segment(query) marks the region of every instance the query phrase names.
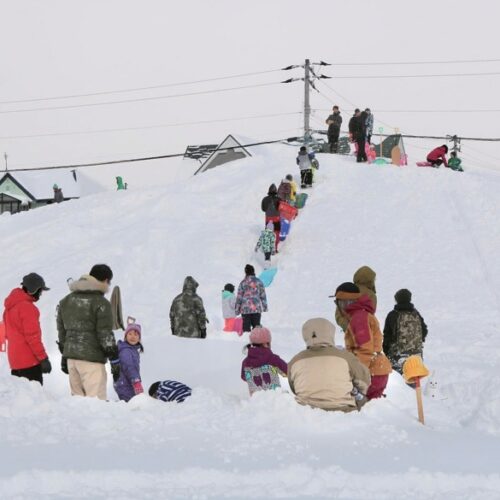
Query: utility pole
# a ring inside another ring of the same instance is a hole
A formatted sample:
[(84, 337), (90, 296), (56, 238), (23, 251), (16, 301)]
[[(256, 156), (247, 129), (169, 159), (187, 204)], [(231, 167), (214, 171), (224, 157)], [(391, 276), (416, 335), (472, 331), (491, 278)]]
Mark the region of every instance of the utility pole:
[(310, 101), (310, 60), (306, 58), (304, 68), (305, 71), (304, 76), (304, 143), (308, 143), (311, 139), (310, 124), (310, 116), (311, 112)]
[(330, 64), (323, 61), (316, 63), (311, 63), (309, 59), (305, 59), (305, 65), (291, 65), (281, 69), (284, 71), (288, 71), (297, 68), (304, 68), (304, 77), (293, 77), (281, 82), (285, 84), (303, 80), (304, 82), (304, 135), (303, 140), (304, 144), (310, 144), (314, 142), (310, 125), (311, 110), (310, 101), (310, 95), (311, 87), (317, 91), (314, 80), (327, 79), (332, 78), (325, 75), (318, 75), (313, 67), (318, 66), (330, 66)]

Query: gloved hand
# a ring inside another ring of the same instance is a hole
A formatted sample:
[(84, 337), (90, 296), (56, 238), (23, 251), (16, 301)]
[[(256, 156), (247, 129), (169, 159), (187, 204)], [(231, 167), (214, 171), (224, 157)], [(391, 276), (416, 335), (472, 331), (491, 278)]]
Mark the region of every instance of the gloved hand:
[(136, 395), (140, 394), (144, 392), (141, 381), (137, 381), (133, 383), (133, 387), (135, 395)]
[(40, 365), (42, 373), (47, 374), (49, 374), (50, 373), (52, 369), (51, 364), (48, 358), (46, 358), (40, 362)]
[(67, 358), (63, 356), (61, 359), (61, 369), (63, 373), (67, 374), (69, 373), (68, 368)]
[(112, 359), (114, 360), (110, 360), (111, 370), (112, 377), (114, 382), (117, 382), (119, 378), (120, 374), (120, 364), (119, 359)]
[(172, 326), (171, 329), (172, 335), (175, 335), (174, 329)]
[(206, 329), (201, 329), (200, 332), (200, 337), (204, 339), (205, 337), (206, 339)]
[(58, 348), (61, 354), (63, 354), (64, 348), (64, 344), (62, 342), (56, 341), (56, 343), (58, 346)]

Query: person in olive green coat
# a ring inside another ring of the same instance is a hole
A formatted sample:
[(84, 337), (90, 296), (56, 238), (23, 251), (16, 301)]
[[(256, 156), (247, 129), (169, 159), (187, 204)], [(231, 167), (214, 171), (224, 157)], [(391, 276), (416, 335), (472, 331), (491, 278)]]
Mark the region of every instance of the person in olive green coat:
[(62, 356), (61, 370), (69, 375), (69, 380), (72, 395), (95, 397), (105, 400), (107, 376), (104, 364), (110, 359), (113, 378), (117, 379), (119, 375), (119, 363), (117, 346), (113, 332), (113, 321), (111, 303), (103, 296), (108, 292), (113, 273), (107, 265), (99, 264), (94, 266), (88, 275), (83, 275), (79, 280), (70, 282), (69, 286), (71, 293), (60, 301), (57, 314), (58, 343)]
[(170, 321), (172, 334), (179, 337), (194, 338), (206, 338), (206, 325), (208, 322), (202, 300), (196, 292), (199, 285), (193, 277), (187, 276), (184, 281), (183, 288), (183, 292), (173, 299), (170, 311)]
[[(353, 283), (357, 285), (362, 295), (368, 295), (372, 302), (374, 307), (374, 314), (377, 306), (377, 301), (375, 284), (376, 274), (369, 266), (361, 266), (354, 274), (353, 279)], [(344, 332), (347, 331), (348, 321), (346, 317), (340, 313), (338, 306), (336, 307), (335, 316), (336, 323), (341, 327)]]

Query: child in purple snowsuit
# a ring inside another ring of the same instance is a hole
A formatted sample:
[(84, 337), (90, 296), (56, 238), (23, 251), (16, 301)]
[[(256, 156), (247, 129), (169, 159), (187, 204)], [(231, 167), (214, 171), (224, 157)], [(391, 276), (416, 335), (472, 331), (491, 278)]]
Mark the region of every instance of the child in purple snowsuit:
[(141, 326), (132, 322), (127, 326), (124, 336), (124, 341), (118, 341), (118, 345), (120, 366), (120, 374), (118, 379), (114, 384), (114, 388), (120, 400), (127, 402), (136, 395), (144, 392), (141, 381), (140, 372), (140, 353), (144, 351), (141, 342)]
[(247, 357), (242, 361), (241, 376), (242, 380), (248, 383), (250, 395), (257, 391), (281, 388), (279, 375), (287, 377), (287, 363), (271, 351), (271, 332), (266, 327), (255, 327), (250, 334), (250, 344), (246, 345), (247, 353)]

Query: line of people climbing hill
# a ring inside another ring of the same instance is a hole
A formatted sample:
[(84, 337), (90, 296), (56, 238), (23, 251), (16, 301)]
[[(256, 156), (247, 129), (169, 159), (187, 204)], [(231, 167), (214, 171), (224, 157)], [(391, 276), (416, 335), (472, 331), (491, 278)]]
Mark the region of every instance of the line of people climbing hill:
[[(248, 332), (249, 338), (240, 376), (248, 385), (249, 393), (281, 387), (279, 376), (287, 376), (290, 387), (299, 403), (328, 410), (350, 411), (360, 409), (367, 401), (382, 397), (392, 368), (401, 373), (404, 360), (414, 354), (422, 356), (428, 327), (411, 302), (411, 293), (404, 288), (395, 294), (396, 305), (386, 318), (383, 336), (375, 316), (376, 310), (375, 272), (365, 265), (353, 275), (353, 281), (340, 284), (334, 293), (336, 321), (344, 333), (344, 349), (335, 346), (335, 325), (326, 318), (312, 318), (303, 324), (302, 335), (307, 348), (287, 363), (271, 351), (272, 337), (270, 329), (262, 324), (262, 313), (267, 311), (268, 306), (264, 283), (256, 276), (254, 265), (246, 264), (244, 277), (235, 296), (235, 287), (231, 284), (225, 285), (222, 297), (225, 331)], [(106, 362), (110, 362), (115, 391), (120, 399), (127, 401), (144, 390), (140, 373), (140, 355), (143, 350), (141, 326), (131, 317), (124, 326), (121, 317), (121, 302), (115, 286), (110, 302), (104, 296), (109, 292), (113, 274), (111, 268), (104, 264), (95, 264), (87, 275), (69, 283), (69, 294), (60, 301), (57, 311), (58, 346), (61, 353), (61, 370), (68, 375), (71, 394), (106, 399)], [(48, 289), (43, 278), (34, 272), (23, 277), (21, 288), (15, 288), (5, 300), (3, 318), (8, 345), (7, 350), (12, 375), (43, 383), (43, 377), (52, 370), (42, 339), (37, 302)], [(189, 275), (184, 281), (183, 290), (173, 301), (169, 312), (172, 335), (188, 338), (206, 338), (207, 317), (201, 297), (197, 294), (198, 282)], [(265, 216), (265, 228), (257, 246), (267, 255), (278, 248), (283, 211), (279, 209), (297, 205), (300, 195), (292, 176), (288, 174), (277, 189), (272, 185), (261, 206)], [(159, 400), (181, 402), (191, 395), (191, 388), (173, 379), (151, 383), (148, 393)], [(303, 146), (297, 158), (302, 181), (310, 178), (302, 175), (304, 155), (308, 157), (312, 171), (314, 158)], [(113, 330), (125, 330), (123, 340), (116, 342)], [(279, 217), (268, 209), (278, 210)]]

